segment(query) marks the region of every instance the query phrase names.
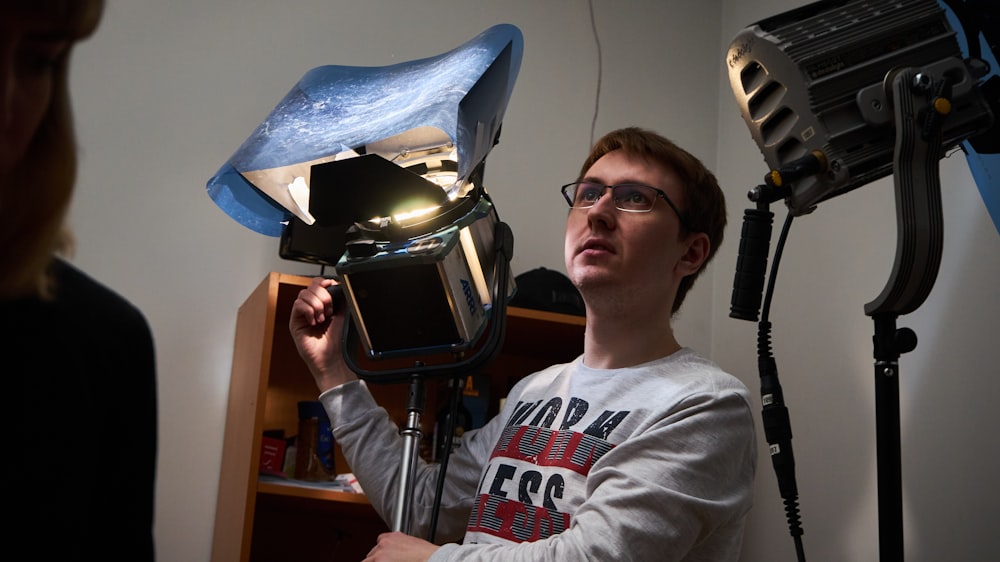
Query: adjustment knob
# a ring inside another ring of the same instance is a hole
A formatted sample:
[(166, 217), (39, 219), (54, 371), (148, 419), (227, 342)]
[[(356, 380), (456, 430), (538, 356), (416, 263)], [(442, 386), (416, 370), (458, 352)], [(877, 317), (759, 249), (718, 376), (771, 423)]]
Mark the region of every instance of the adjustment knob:
[(900, 328), (895, 333), (893, 342), (896, 349), (900, 354), (909, 352), (916, 348), (917, 344), (917, 338), (915, 332), (909, 328)]

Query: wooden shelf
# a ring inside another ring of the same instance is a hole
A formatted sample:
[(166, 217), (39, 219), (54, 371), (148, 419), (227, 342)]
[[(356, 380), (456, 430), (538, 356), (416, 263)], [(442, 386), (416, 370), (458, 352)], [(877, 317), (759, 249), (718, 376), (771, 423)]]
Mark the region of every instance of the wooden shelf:
[[(265, 431), (281, 431), (288, 437), (298, 433), (297, 402), (317, 399), (317, 390), (311, 376), (297, 352), (287, 327), (292, 302), (312, 278), (271, 272), (257, 287), (238, 310), (212, 553), (213, 562), (328, 559), (331, 551), (346, 559), (362, 559), (379, 533), (387, 530), (364, 495), (257, 479), (262, 436)], [(498, 356), (482, 370), (489, 383), (489, 416), (497, 413), (499, 401), (521, 377), (552, 364), (569, 361), (582, 352), (584, 318), (575, 316), (512, 307), (508, 308), (504, 344)], [(405, 421), (407, 384), (368, 384), (375, 398), (398, 424)], [(435, 412), (448, 388), (434, 380), (427, 380), (425, 412)], [(337, 446), (334, 460), (337, 472), (351, 472)], [(424, 415), (420, 421), (424, 435), (432, 435), (434, 416)]]

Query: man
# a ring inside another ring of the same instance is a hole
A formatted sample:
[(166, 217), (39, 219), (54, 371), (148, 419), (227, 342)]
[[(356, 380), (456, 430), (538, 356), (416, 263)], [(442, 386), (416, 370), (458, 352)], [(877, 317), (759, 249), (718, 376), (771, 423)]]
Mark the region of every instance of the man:
[[(565, 256), (567, 273), (587, 304), (584, 354), (571, 363), (549, 367), (522, 380), (512, 389), (500, 414), (480, 429), (463, 435), (463, 446), (450, 459), (437, 536), (464, 542), (439, 546), (401, 533), (384, 533), (370, 553), (368, 560), (656, 560), (737, 560), (746, 516), (751, 504), (755, 459), (754, 431), (747, 390), (739, 381), (676, 341), (670, 319), (722, 240), (725, 223), (725, 201), (714, 177), (698, 160), (663, 137), (636, 127), (611, 132), (597, 143), (582, 168), (578, 181), (562, 187), (571, 209), (566, 223)], [(392, 511), (396, 472), (386, 467), (398, 462), (400, 439), (393, 424), (343, 363), (338, 338), (344, 317), (333, 314), (327, 280), (316, 279), (294, 304), (289, 328), (315, 379), (338, 440), (354, 473), (383, 517)], [(421, 464), (417, 470), (413, 520), (416, 528), (429, 522), (437, 465)]]

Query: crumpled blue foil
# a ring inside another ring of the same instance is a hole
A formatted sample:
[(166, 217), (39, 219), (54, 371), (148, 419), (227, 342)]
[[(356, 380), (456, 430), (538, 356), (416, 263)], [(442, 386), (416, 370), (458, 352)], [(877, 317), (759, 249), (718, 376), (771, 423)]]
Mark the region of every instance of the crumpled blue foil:
[[(421, 127), (435, 127), (447, 135), (457, 149), (458, 177), (461, 182), (484, 160), (494, 143), (520, 67), (524, 41), (519, 29), (509, 23), (493, 26), (458, 47), (441, 55), (380, 67), (324, 66), (309, 70), (208, 182), (206, 188), (211, 199), (235, 221), (263, 235), (278, 236), (297, 208), (288, 187), (293, 179), (308, 181), (310, 164), (331, 159), (338, 154)], [(508, 67), (490, 70), (488, 83), (481, 86), (475, 104), (463, 103), (495, 62)], [(491, 88), (499, 84), (501, 90), (482, 95), (484, 85)]]

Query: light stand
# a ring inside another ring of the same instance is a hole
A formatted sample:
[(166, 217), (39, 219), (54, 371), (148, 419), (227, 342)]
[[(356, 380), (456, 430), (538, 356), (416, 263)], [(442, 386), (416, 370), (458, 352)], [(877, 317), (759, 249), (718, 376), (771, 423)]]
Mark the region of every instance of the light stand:
[(424, 409), (425, 397), (423, 376), (414, 373), (410, 378), (407, 406), (407, 425), (401, 429), (400, 433), (403, 438), (403, 447), (399, 463), (400, 469), (400, 485), (393, 513), (393, 530), (410, 534), (410, 511), (414, 486), (413, 473), (419, 450), (419, 443), (422, 438), (422, 432), (420, 426), (420, 418)]
[[(330, 292), (344, 291), (351, 319), (344, 324), (343, 353), (346, 364), (367, 382), (410, 382), (400, 475), (402, 480), (392, 523), (397, 531), (408, 530), (413, 468), (421, 435), (419, 423), (424, 407), (424, 379), (474, 370), (492, 359), (500, 349), (504, 334), (513, 240), (509, 226), (499, 222), (481, 184), (483, 163), (498, 141), (503, 118), (520, 67), (524, 40), (518, 27), (498, 23), (450, 52), (382, 67), (320, 66), (308, 71), (206, 184), (210, 196), (232, 219), (261, 234), (282, 237), (278, 255), (285, 259), (335, 266), (342, 284)], [(408, 369), (369, 371), (356, 364), (353, 351), (363, 345), (376, 359), (453, 354), (456, 364), (427, 366), (420, 360)], [(486, 271), (500, 277), (487, 280)]]
[(877, 466), (880, 561), (885, 562), (901, 562), (903, 558), (903, 539), (898, 355), (915, 349), (917, 336), (908, 328), (896, 329), (897, 316), (916, 310), (925, 300), (936, 280), (943, 243), (943, 225), (939, 173), (939, 161), (943, 154), (941, 124), (950, 103), (950, 84), (947, 76), (929, 76), (908, 68), (886, 78), (886, 85), (891, 87), (895, 116), (894, 180), (897, 216), (897, 251), (890, 279), (880, 295), (865, 306), (865, 313), (874, 320), (874, 338)]
[[(939, 163), (945, 152), (962, 145), (989, 209), (988, 192), (994, 187), (990, 170), (977, 156), (978, 151), (993, 156), (1000, 148), (1000, 127), (995, 120), (1000, 104), (1000, 76), (990, 76), (997, 46), (995, 2), (975, 0), (820, 0), (749, 25), (734, 38), (726, 57), (732, 89), (747, 125), (772, 171), (749, 195), (759, 209), (746, 211), (734, 285), (731, 317), (757, 321), (772, 218), (765, 205), (783, 199), (789, 210), (786, 220), (812, 212), (818, 204), (892, 174), (894, 178), (898, 240), (891, 276), (883, 292), (864, 309), (874, 322), (874, 339), (879, 538), (881, 561), (897, 562), (903, 559), (903, 539), (898, 356), (916, 348), (914, 331), (895, 327), (899, 316), (916, 310), (930, 292), (938, 273), (943, 237)], [(765, 431), (800, 561), (804, 560), (799, 534), (795, 495), (790, 429), (770, 356), (769, 323), (759, 322), (758, 353)], [(785, 234), (783, 229), (769, 281), (769, 295)]]
[[(893, 161), (897, 222), (897, 250), (890, 278), (882, 293), (864, 308), (874, 323), (877, 472), (880, 561), (903, 562), (903, 537), (899, 387), (899, 356), (916, 348), (916, 337), (912, 329), (896, 327), (897, 316), (915, 311), (927, 297), (936, 280), (943, 243), (943, 226), (938, 163), (944, 151), (940, 126), (949, 109), (950, 83), (947, 73), (935, 76), (906, 67), (885, 78), (887, 101), (893, 105), (895, 132)], [(822, 153), (814, 153), (769, 174), (766, 183), (751, 190), (748, 197), (757, 203), (758, 208), (746, 210), (733, 289), (731, 317), (747, 320), (758, 320), (773, 216), (766, 206), (787, 196), (790, 182), (824, 172), (826, 163)], [(790, 425), (770, 347), (770, 322), (762, 315), (757, 343), (765, 433), (800, 562), (805, 560), (799, 522)], [(775, 254), (763, 312), (767, 313), (776, 270), (792, 213), (788, 214)]]
[[(355, 351), (361, 345), (351, 321), (345, 322), (343, 351), (345, 362), (363, 380), (375, 382), (397, 382), (401, 380), (409, 380), (406, 425), (399, 431), (404, 441), (399, 463), (399, 484), (392, 520), (392, 530), (411, 534), (411, 511), (414, 488), (414, 475), (422, 433), (420, 421), (425, 405), (424, 383), (427, 378), (452, 377), (477, 370), (492, 360), (502, 347), (506, 323), (506, 299), (513, 247), (513, 233), (506, 223), (498, 222), (495, 226), (494, 247), (496, 254), (495, 286), (489, 327), (483, 344), (468, 357), (451, 364), (429, 365), (416, 361), (413, 367), (400, 369), (370, 370), (362, 368), (355, 359)], [(432, 538), (435, 530), (433, 523), (429, 532)], [(435, 501), (435, 514), (438, 508), (439, 496)]]

